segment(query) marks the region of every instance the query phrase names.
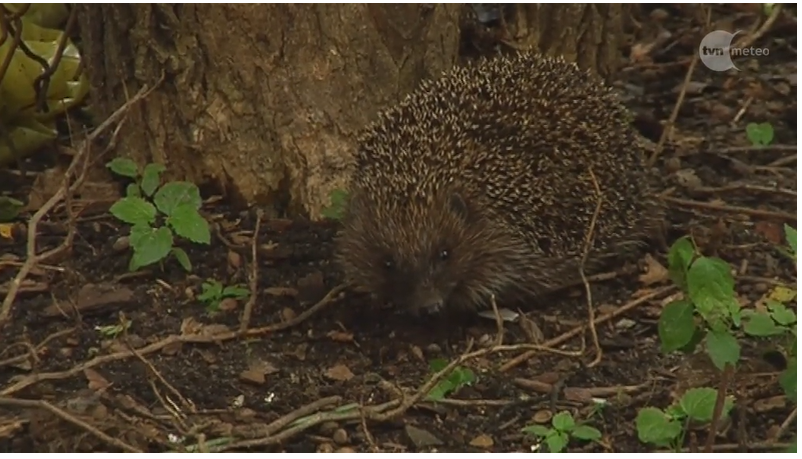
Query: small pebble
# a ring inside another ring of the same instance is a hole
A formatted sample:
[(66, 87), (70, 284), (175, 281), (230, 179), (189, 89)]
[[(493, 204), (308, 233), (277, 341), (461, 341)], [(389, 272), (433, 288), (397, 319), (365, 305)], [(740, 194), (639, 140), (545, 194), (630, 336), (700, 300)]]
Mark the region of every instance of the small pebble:
[(331, 436), (337, 430), (339, 426), (337, 422), (333, 421), (326, 421), (320, 425), (319, 430), (321, 435), (327, 436)]
[(347, 431), (341, 428), (336, 430), (332, 436), (333, 441), (337, 444), (339, 445), (343, 445), (347, 443), (348, 443), (348, 436)]

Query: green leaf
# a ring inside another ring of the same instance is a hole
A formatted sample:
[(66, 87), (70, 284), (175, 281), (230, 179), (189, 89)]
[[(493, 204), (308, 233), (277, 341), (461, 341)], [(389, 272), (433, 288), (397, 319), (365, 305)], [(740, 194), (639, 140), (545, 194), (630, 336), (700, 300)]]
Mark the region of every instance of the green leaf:
[(681, 289), (685, 292), (686, 288), (687, 270), (691, 263), (695, 254), (695, 248), (689, 237), (684, 237), (677, 240), (671, 247), (668, 254), (669, 271), (669, 275), (673, 282)]
[(797, 388), (797, 370), (796, 359), (789, 359), (788, 366), (779, 376), (779, 383), (785, 394), (788, 399), (796, 402)]
[(749, 123), (746, 128), (747, 137), (754, 146), (765, 146), (771, 144), (774, 138), (774, 133), (773, 126), (767, 122), (762, 123)]
[(680, 300), (674, 301), (665, 306), (660, 316), (658, 324), (658, 333), (661, 344), (661, 349), (663, 353), (669, 353), (680, 349), (686, 346), (693, 338), (696, 328), (693, 316), (694, 309), (692, 303), (684, 298)]
[(167, 219), (167, 224), (171, 226), (178, 236), (183, 237), (195, 243), (210, 244), (210, 232), (208, 222), (199, 214), (198, 210), (187, 203), (183, 203), (172, 210), (172, 212)]
[(192, 265), (190, 260), (186, 252), (182, 249), (178, 247), (173, 247), (172, 252), (179, 263), (185, 271), (190, 272), (192, 271)]
[(106, 167), (110, 169), (114, 173), (118, 175), (130, 178), (135, 179), (139, 176), (139, 169), (137, 165), (133, 160), (126, 158), (116, 158), (106, 164)]
[(441, 371), (447, 367), (449, 363), (448, 360), (441, 358), (437, 358), (430, 360), (429, 365), (430, 370), (434, 373)]
[(462, 367), (457, 367), (449, 378), (453, 382), (454, 382), (457, 388), (466, 385), (474, 383), (476, 379), (474, 372), (470, 368)]
[(452, 383), (447, 380), (441, 380), (427, 395), (426, 399), (432, 401), (438, 401), (444, 399), (446, 395), (455, 389)]
[(153, 196), (153, 194), (159, 186), (161, 179), (161, 174), (166, 170), (163, 164), (151, 163), (145, 166), (142, 176), (141, 185), (143, 191), (148, 197)]
[(215, 299), (221, 299), (223, 291), (223, 286), (219, 281), (211, 280), (213, 281), (204, 282), (202, 285), (202, 292), (197, 297), (198, 300), (204, 302)]
[(567, 411), (563, 411), (558, 413), (553, 417), (552, 422), (553, 427), (557, 430), (564, 432), (572, 430), (575, 426), (575, 422), (571, 414)]
[(126, 196), (131, 197), (141, 197), (141, 191), (139, 185), (135, 183), (129, 183), (126, 188)]
[(546, 427), (542, 425), (534, 424), (533, 425), (527, 426), (522, 429), (522, 432), (532, 435), (538, 438), (543, 438), (548, 436), (553, 430)]
[(340, 220), (344, 215), (347, 204), (348, 194), (342, 190), (333, 190), (330, 195), (331, 205), (323, 209), (321, 213), (326, 218), (334, 220)]
[(580, 424), (573, 429), (571, 433), (572, 437), (582, 440), (591, 441), (596, 441), (602, 438), (601, 432), (597, 429), (591, 426)]
[(16, 199), (6, 196), (0, 196), (0, 222), (9, 222), (15, 219), (19, 214), (20, 210), (24, 207), (24, 203)]
[(761, 337), (771, 336), (785, 333), (785, 329), (776, 325), (775, 321), (770, 316), (767, 312), (761, 311), (757, 311), (756, 313), (750, 314), (749, 319), (744, 325), (744, 332), (752, 336)]
[(726, 364), (736, 365), (740, 357), (740, 347), (735, 337), (727, 331), (720, 331), (710, 330), (706, 337), (706, 344), (707, 352), (713, 363), (719, 370), (723, 370)]
[(688, 417), (700, 422), (711, 422), (717, 396), (717, 390), (706, 387), (689, 389), (682, 397), (679, 402), (681, 408)]
[(242, 298), (246, 297), (250, 295), (250, 289), (239, 286), (229, 286), (222, 290), (222, 297)]
[(701, 257), (694, 261), (688, 272), (688, 294), (700, 314), (707, 320), (717, 316), (729, 316), (731, 304), (735, 301), (734, 281), (730, 273), (730, 265), (722, 260), (715, 258)]
[(796, 262), (797, 252), (797, 247), (796, 238), (797, 240), (796, 230), (792, 227), (786, 224), (785, 223), (784, 229), (786, 240), (790, 247), (793, 255), (794, 262)]
[(668, 419), (664, 413), (658, 409), (653, 407), (648, 407), (639, 411), (636, 420), (636, 428), (638, 433), (638, 437), (641, 442), (654, 444), (660, 446), (666, 446), (680, 435), (682, 431), (682, 426), (680, 422), (672, 419)]
[(569, 436), (565, 433), (557, 431), (552, 431), (552, 433), (545, 438), (545, 442), (547, 445), (551, 453), (558, 453), (564, 450), (567, 445), (569, 440)]
[(188, 205), (196, 210), (201, 208), (202, 201), (198, 187), (194, 184), (190, 182), (180, 181), (170, 182), (161, 187), (156, 193), (154, 197), (154, 202), (159, 211), (170, 217), (180, 206)]
[(132, 237), (130, 241), (134, 252), (129, 268), (134, 272), (141, 267), (155, 263), (164, 259), (170, 253), (173, 242), (173, 235), (169, 228), (165, 227), (155, 229), (151, 229), (147, 234), (143, 234), (135, 239)]
[(134, 225), (150, 225), (154, 223), (156, 218), (156, 210), (152, 204), (139, 197), (128, 196), (114, 203), (109, 210), (111, 214), (121, 221)]
[(767, 305), (773, 319), (779, 324), (785, 326), (789, 326), (796, 323), (797, 319), (794, 311), (778, 301), (768, 300)]

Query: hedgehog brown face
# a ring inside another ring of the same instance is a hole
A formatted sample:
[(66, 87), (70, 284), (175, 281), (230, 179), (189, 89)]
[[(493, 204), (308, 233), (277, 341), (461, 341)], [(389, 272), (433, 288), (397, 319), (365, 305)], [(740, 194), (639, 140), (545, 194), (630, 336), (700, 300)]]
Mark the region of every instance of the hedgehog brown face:
[(471, 281), (481, 270), (482, 247), (477, 242), (487, 240), (486, 227), (480, 220), (473, 218), (464, 200), (459, 194), (443, 192), (429, 198), (420, 197), (394, 204), (391, 209), (381, 209), (375, 206), (369, 197), (358, 196), (352, 201), (338, 249), (338, 258), (350, 280), (374, 293), (381, 299), (405, 308), (416, 314), (441, 312), (445, 306), (474, 306), (459, 303), (477, 301), (479, 295), (470, 291)]

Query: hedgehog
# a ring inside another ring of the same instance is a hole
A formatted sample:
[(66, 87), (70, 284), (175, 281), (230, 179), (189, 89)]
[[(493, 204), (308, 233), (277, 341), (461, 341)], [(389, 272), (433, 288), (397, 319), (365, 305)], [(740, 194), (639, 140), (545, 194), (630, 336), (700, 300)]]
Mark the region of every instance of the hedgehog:
[[(342, 229), (336, 243), (336, 259), (349, 282), (376, 297), (420, 315), (449, 310), (476, 310), (490, 307), (492, 298), (500, 306), (531, 302), (581, 281), (581, 272), (589, 275), (616, 260), (641, 252), (659, 226), (659, 213), (651, 194), (652, 183), (628, 113), (613, 90), (597, 77), (562, 59), (531, 53), (522, 53), (453, 68), (435, 80), (429, 80), (379, 116), (358, 136)], [(589, 248), (585, 244), (600, 201)]]

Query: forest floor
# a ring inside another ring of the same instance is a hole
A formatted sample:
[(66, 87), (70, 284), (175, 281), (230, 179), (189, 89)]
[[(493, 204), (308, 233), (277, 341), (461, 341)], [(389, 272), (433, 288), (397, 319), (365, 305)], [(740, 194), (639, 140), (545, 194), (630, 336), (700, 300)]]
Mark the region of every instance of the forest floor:
[[(106, 212), (110, 202), (84, 194), (70, 204), (83, 212), (72, 222), (60, 204), (35, 227), (38, 252), (58, 247), (73, 229), (71, 248), (32, 266), (12, 303), (11, 319), (0, 331), (0, 452), (226, 450), (313, 452), (318, 451), (536, 451), (539, 443), (520, 429), (564, 411), (603, 434), (599, 442), (571, 441), (568, 451), (627, 452), (656, 450), (639, 441), (635, 421), (639, 410), (648, 406), (666, 408), (690, 387), (717, 387), (721, 377), (705, 353), (663, 355), (656, 327), (663, 306), (679, 296), (666, 274), (666, 254), (655, 248), (641, 270), (591, 284), (598, 345), (587, 330), (588, 310), (584, 288), (565, 291), (526, 313), (526, 319), (503, 325), (503, 346), (498, 346), (496, 321), (469, 317), (462, 324), (436, 318), (418, 319), (370, 303), (364, 295), (338, 288), (341, 277), (331, 260), (337, 224), (269, 219), (259, 222), (253, 213), (230, 211), (222, 201), (208, 198), (202, 210), (215, 227), (211, 247), (184, 244), (194, 268), (188, 276), (175, 261), (129, 274), (129, 253), (117, 247), (127, 229)], [(742, 72), (713, 72), (699, 62), (687, 82), (688, 64), (698, 44), (698, 30), (676, 26), (671, 39), (631, 63), (622, 73), (641, 132), (656, 143), (682, 92), (674, 133), (663, 141), (657, 164), (665, 174), (670, 240), (690, 233), (704, 254), (721, 257), (733, 266), (738, 300), (750, 308), (775, 285), (796, 284), (796, 268), (776, 250), (783, 244), (783, 222), (796, 226), (796, 37), (782, 41), (770, 32), (755, 41), (771, 55), (744, 62)], [(717, 451), (768, 450), (792, 443), (796, 435), (796, 403), (788, 401), (777, 383), (780, 366), (765, 357), (766, 344), (741, 337), (741, 361), (726, 390), (737, 400), (731, 416), (715, 435)], [(0, 239), (0, 290), (5, 298), (26, 259), (28, 217)], [(470, 368), (476, 379), (434, 402), (425, 398), (433, 384), (433, 360), (455, 362), (460, 375)], [(204, 280), (250, 289), (250, 297), (224, 300), (214, 312), (198, 298)], [(774, 136), (769, 146), (755, 146), (746, 134), (749, 123), (771, 123)], [(683, 448), (700, 448), (708, 438), (708, 425), (692, 427)], [(252, 309), (245, 336), (237, 334), (246, 309)], [(34, 186), (34, 193), (48, 194), (43, 173)], [(535, 341), (545, 348), (522, 358)]]

